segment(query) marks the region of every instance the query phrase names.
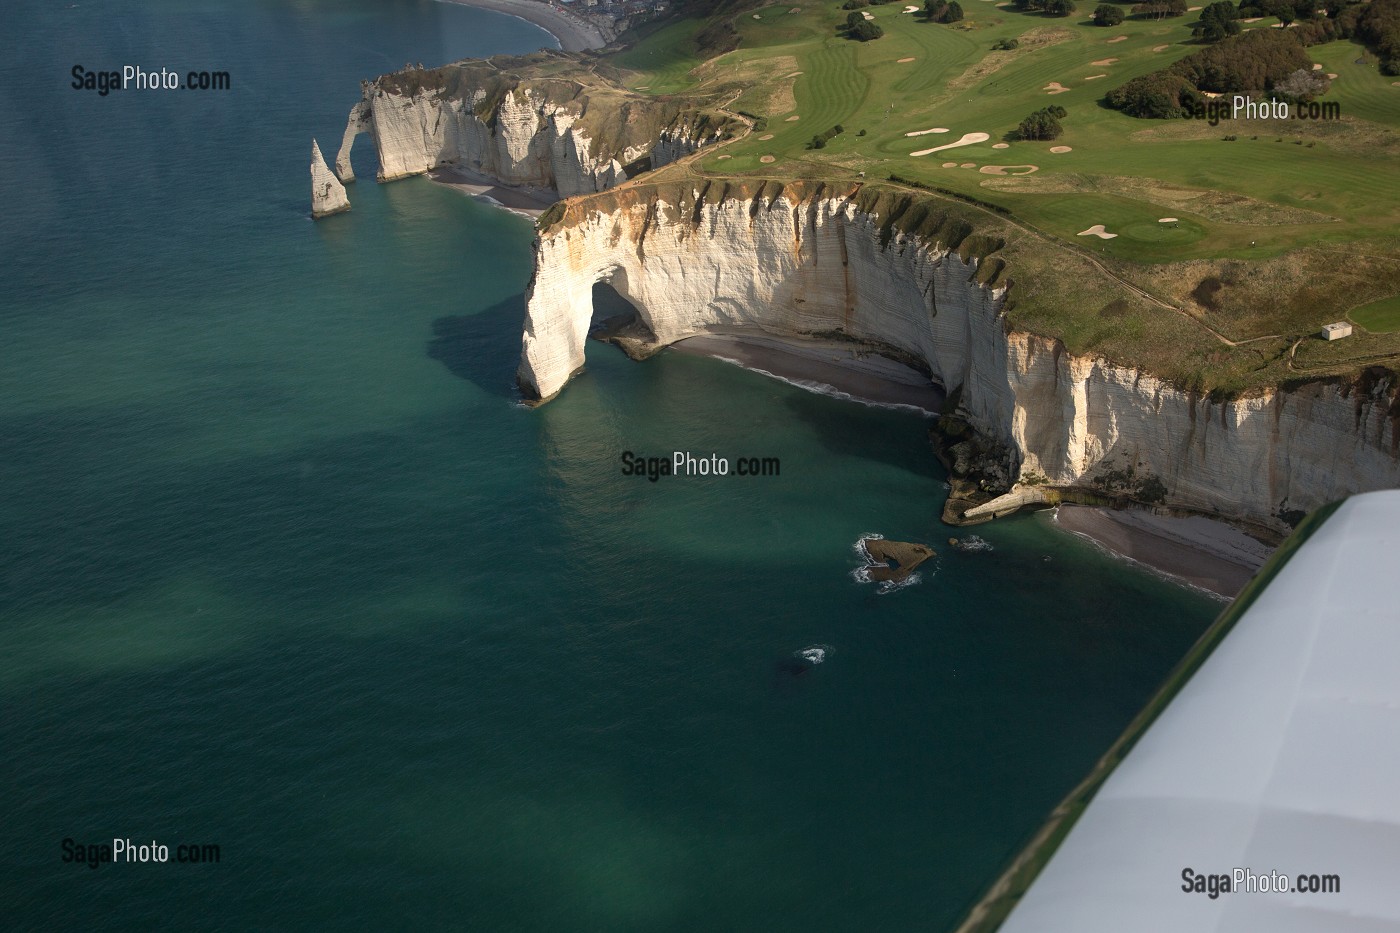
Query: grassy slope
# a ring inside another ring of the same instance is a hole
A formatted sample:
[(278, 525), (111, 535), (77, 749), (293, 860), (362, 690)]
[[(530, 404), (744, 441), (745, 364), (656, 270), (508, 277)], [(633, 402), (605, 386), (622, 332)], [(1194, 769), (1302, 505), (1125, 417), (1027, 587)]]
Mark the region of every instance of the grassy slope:
[[(1314, 60), (1339, 76), (1326, 99), (1341, 103), (1342, 123), (1146, 121), (1125, 117), (1098, 103), (1108, 89), (1190, 53), (1190, 15), (1162, 22), (1132, 21), (1107, 29), (1091, 26), (1086, 15), (1061, 19), (1020, 13), (988, 0), (967, 0), (967, 19), (958, 29), (927, 23), (895, 3), (869, 8), (887, 35), (861, 44), (836, 35), (846, 15), (835, 2), (776, 5), (741, 14), (733, 20), (743, 39), (739, 49), (702, 64), (691, 40), (702, 24), (686, 20), (661, 30), (610, 61), (629, 72), (627, 85), (653, 92), (737, 96), (732, 107), (767, 117), (766, 128), (678, 170), (720, 176), (886, 178), (890, 173), (1006, 207), (1021, 227), (1006, 249), (1016, 289), (1013, 321), (1064, 338), (1071, 348), (1149, 367), (1183, 384), (1233, 391), (1289, 378), (1287, 351), (1296, 339), (1356, 307), (1387, 298), (1400, 280), (1400, 184), (1400, 90), (1359, 59), (1360, 47), (1342, 41), (1309, 50)], [(1400, 337), (1364, 333), (1328, 348), (1301, 347), (1296, 358), (1319, 371), (1341, 371), (1400, 352)], [(1064, 136), (1052, 143), (1010, 141), (1008, 135), (1025, 114), (1053, 102), (1068, 109)], [(1083, 258), (1089, 253), (1117, 274), (1188, 312), (1182, 315), (1141, 300)], [(1026, 177), (993, 177), (971, 168), (943, 168), (944, 162), (1040, 166)], [(953, 141), (968, 132), (988, 132), (989, 141), (917, 158), (911, 152)], [(1193, 300), (1194, 287), (1210, 276), (1226, 283), (1209, 308)], [(812, 135), (839, 123), (847, 130), (820, 151), (805, 148)], [(1393, 331), (1393, 314), (1361, 314), (1356, 323)], [(1188, 317), (1189, 313), (1233, 341), (1269, 337), (1235, 350)], [(1096, 222), (1121, 235), (1110, 241), (1075, 236)], [(993, 40), (1020, 36), (1023, 48), (1011, 53), (990, 53)], [(904, 133), (936, 126), (951, 132), (908, 138)], [(1071, 89), (1053, 96), (1042, 89), (1053, 81)], [(1051, 154), (1051, 145), (1073, 147), (1071, 153)], [(1180, 218), (1174, 227), (1158, 223), (1165, 216)]]

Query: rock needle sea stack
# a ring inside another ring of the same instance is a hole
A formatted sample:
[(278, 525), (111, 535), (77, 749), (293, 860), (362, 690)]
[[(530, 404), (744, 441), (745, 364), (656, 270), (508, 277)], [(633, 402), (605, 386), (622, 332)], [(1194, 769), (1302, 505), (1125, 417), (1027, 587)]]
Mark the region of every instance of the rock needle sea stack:
[(312, 217), (318, 219), (351, 209), (344, 187), (328, 167), (314, 138), (310, 165)]

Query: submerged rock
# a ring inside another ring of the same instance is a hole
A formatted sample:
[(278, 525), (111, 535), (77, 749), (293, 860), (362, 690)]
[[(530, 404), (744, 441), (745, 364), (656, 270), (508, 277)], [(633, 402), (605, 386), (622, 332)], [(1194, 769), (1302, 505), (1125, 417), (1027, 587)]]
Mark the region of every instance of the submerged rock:
[(311, 179), (311, 195), (312, 217), (317, 219), (351, 209), (344, 186), (328, 167), (316, 141), (314, 139), (310, 165)]
[(864, 541), (865, 549), (871, 560), (878, 563), (868, 568), (870, 579), (882, 582), (902, 582), (922, 563), (935, 555), (934, 550), (922, 544), (874, 538)]

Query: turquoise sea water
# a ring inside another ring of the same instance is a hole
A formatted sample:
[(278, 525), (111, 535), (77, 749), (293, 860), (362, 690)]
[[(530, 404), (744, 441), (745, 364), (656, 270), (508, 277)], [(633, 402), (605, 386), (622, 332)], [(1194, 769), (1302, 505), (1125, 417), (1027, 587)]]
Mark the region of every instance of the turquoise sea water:
[[(981, 529), (993, 552), (950, 552), (937, 517), (945, 490), (919, 418), (824, 399), (715, 361), (664, 354), (642, 365), (591, 346), (588, 372), (542, 410), (520, 408), (512, 385), (532, 231), (528, 222), (420, 180), (352, 186), (353, 212), (314, 225), (306, 219), (310, 136), (332, 155), (360, 80), (404, 63), (536, 48), (548, 38), (520, 20), (429, 2), (81, 3), (71, 9), (27, 0), (8, 4), (0, 106), (0, 361), (0, 926), (6, 929), (947, 930), (1114, 738), (1219, 605), (1113, 561), (1031, 519)], [(621, 451), (663, 455), (674, 449), (781, 457), (780, 477), (649, 482), (620, 475)], [(91, 94), (68, 88), (77, 63), (92, 69), (134, 64), (232, 72), (227, 94)], [(941, 547), (917, 584), (884, 595), (854, 579), (856, 538), (867, 531)], [(62, 839), (94, 844), (112, 839), (219, 845), (219, 864), (64, 864)], [(825, 645), (824, 663), (792, 673), (793, 652)], [(356, 173), (373, 178), (372, 154), (362, 147)]]

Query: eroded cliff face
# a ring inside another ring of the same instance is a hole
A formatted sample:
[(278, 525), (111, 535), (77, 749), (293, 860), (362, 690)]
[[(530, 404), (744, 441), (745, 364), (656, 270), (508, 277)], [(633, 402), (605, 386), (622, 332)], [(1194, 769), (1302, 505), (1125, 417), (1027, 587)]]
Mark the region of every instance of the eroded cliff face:
[(505, 183), (553, 188), (563, 197), (606, 190), (644, 169), (658, 167), (723, 137), (733, 125), (727, 116), (629, 92), (590, 73), (576, 77), (544, 74), (550, 61), (500, 58), (389, 74), (362, 85), (362, 99), (351, 109), (336, 166), (342, 181), (353, 181), (349, 152), (356, 136), (364, 131), (372, 137), (378, 157), (380, 182), (420, 174), (439, 166), (454, 165), (491, 176)]
[(536, 274), (530, 285), (519, 379), (526, 393), (548, 400), (583, 366), (595, 282), (607, 282), (634, 305), (657, 346), (705, 332), (756, 330), (782, 335), (841, 334), (920, 361), (935, 380), (959, 398), (959, 411), (983, 437), (1005, 447), (1010, 474), (1024, 483), (1086, 488), (1152, 503), (1220, 515), (1283, 531), (1306, 511), (1347, 494), (1400, 485), (1393, 384), (1389, 373), (1375, 372), (1355, 383), (1320, 382), (1232, 401), (1214, 401), (1172, 387), (1146, 373), (1067, 353), (1058, 341), (1006, 329), (996, 243), (980, 240), (956, 222), (926, 212), (901, 228), (891, 216), (912, 217), (910, 205), (895, 207), (853, 187), (836, 190), (813, 184), (755, 188), (710, 184), (639, 187), (575, 201), (548, 220), (536, 244)]

